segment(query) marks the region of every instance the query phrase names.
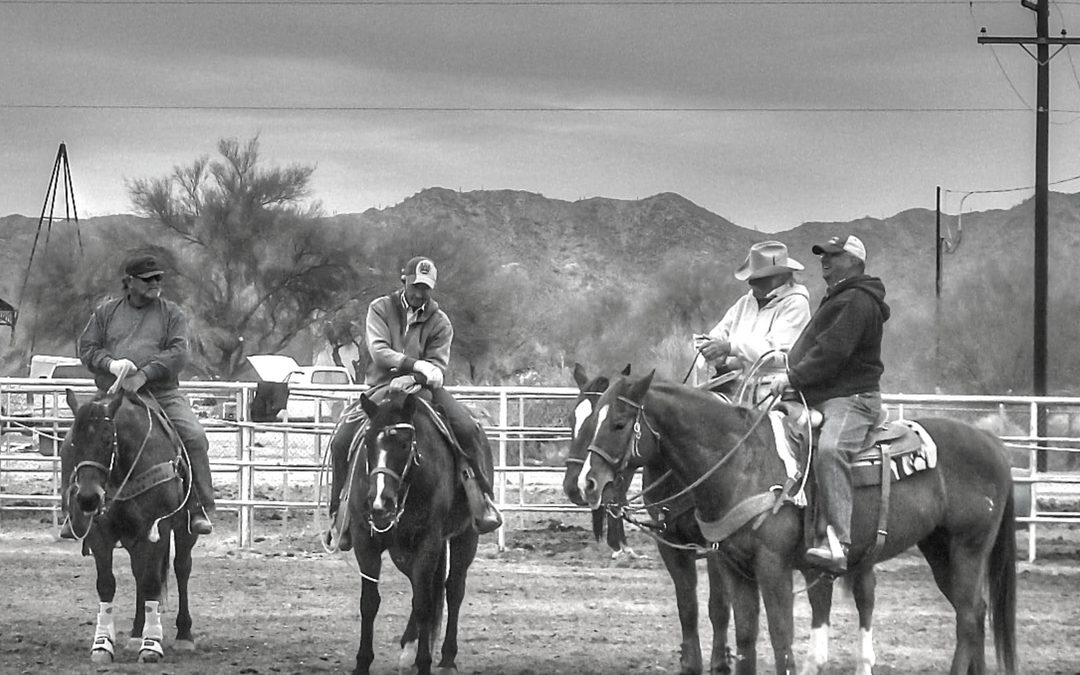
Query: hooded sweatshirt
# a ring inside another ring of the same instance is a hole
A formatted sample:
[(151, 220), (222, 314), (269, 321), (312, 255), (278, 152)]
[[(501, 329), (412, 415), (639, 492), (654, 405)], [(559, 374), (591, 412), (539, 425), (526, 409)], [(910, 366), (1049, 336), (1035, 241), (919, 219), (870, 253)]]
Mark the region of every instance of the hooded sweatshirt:
[(808, 405), (814, 406), (829, 399), (880, 390), (880, 378), (884, 370), (881, 355), (883, 325), (890, 315), (890, 308), (885, 302), (885, 288), (880, 278), (860, 275), (843, 280), (827, 292), (818, 309), (791, 349), (788, 356), (788, 375), (792, 387), (802, 393)]

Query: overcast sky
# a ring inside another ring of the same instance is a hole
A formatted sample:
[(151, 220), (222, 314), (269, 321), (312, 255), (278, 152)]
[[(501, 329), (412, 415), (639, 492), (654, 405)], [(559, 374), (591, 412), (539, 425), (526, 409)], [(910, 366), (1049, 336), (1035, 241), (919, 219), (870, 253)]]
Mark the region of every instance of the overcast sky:
[[(991, 35), (1034, 35), (1034, 13), (1014, 2), (780, 0), (647, 3), (499, 0), (483, 2), (316, 2), (177, 0), (171, 2), (0, 0), (0, 214), (40, 215), (58, 144), (66, 141), (80, 218), (132, 211), (124, 180), (160, 176), (203, 155), (215, 155), (217, 139), (259, 136), (266, 163), (315, 165), (314, 196), (330, 214), (390, 206), (427, 187), (528, 190), (566, 201), (598, 196), (628, 200), (673, 191), (742, 226), (769, 231), (788, 230), (806, 221), (886, 217), (911, 207), (933, 208), (935, 185), (954, 190), (1005, 190), (1034, 184), (1035, 61), (1019, 47), (977, 45), (981, 26)], [(1052, 61), (1050, 181), (1080, 176), (1080, 48), (1072, 46)], [(1050, 34), (1068, 29), (1080, 36), (1080, 1), (1053, 3)], [(1011, 206), (1031, 191), (970, 197), (964, 211)], [(949, 193), (945, 209), (958, 209), (960, 195)], [(1068, 193), (1080, 190), (1079, 180), (1054, 188)]]

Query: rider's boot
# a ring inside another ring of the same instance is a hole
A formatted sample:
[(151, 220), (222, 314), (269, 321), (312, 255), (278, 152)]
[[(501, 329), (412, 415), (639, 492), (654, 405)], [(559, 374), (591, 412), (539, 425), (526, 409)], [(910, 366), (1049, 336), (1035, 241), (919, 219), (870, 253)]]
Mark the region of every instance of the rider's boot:
[(829, 525), (826, 529), (826, 537), (824, 541), (806, 551), (806, 558), (811, 564), (825, 569), (833, 573), (843, 573), (847, 571), (850, 544), (839, 541), (833, 526)]
[(210, 535), (213, 531), (213, 526), (206, 512), (193, 490), (187, 502), (188, 522), (188, 528), (190, 533), (194, 535)]
[(486, 534), (495, 531), (503, 524), (503, 519), (491, 495), (482, 489), (472, 468), (467, 466), (462, 473), (462, 479), (476, 529), (481, 534)]

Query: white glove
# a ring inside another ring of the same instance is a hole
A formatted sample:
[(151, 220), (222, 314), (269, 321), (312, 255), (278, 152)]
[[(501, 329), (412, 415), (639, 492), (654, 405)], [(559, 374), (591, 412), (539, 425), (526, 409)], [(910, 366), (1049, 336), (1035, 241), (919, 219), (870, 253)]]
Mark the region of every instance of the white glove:
[(108, 368), (111, 373), (119, 379), (123, 379), (130, 372), (136, 370), (134, 363), (127, 359), (113, 359), (109, 365)]
[(414, 363), (413, 370), (426, 378), (428, 386), (434, 389), (442, 387), (443, 383), (443, 372), (439, 367), (427, 361), (422, 360), (418, 360)]
[(770, 394), (776, 397), (779, 398), (790, 388), (790, 383), (788, 375), (785, 373), (783, 374), (777, 375), (770, 385)]
[(137, 369), (134, 363), (127, 359), (115, 359), (109, 365), (109, 370), (115, 377), (115, 381), (109, 389), (107, 393), (111, 395), (120, 389), (121, 385), (128, 374), (136, 372)]

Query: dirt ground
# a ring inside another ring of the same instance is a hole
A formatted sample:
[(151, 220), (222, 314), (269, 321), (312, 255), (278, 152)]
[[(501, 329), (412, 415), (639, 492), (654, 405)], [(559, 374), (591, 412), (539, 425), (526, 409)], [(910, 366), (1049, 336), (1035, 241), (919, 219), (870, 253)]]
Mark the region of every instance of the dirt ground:
[[(166, 661), (153, 665), (136, 665), (134, 652), (121, 651), (111, 667), (91, 664), (88, 653), (97, 605), (92, 559), (81, 557), (75, 544), (57, 541), (40, 517), (5, 518), (0, 526), (0, 673), (287, 674), (350, 672), (359, 640), (359, 575), (351, 555), (322, 553), (313, 526), (291, 519), (288, 526), (264, 527), (254, 550), (238, 550), (228, 538), (229, 522), (219, 522), (219, 532), (198, 544), (192, 581), (192, 605), (198, 649), (193, 654), (171, 651), (171, 638), (166, 640)], [(515, 517), (504, 552), (496, 549), (494, 536), (485, 537), (469, 577), (469, 588), (462, 614), (459, 672), (516, 675), (650, 673), (677, 673), (679, 631), (671, 584), (651, 542), (635, 532), (631, 541), (644, 558), (612, 560), (606, 548), (592, 541), (583, 521), (572, 516), (558, 519)], [(1018, 644), (1023, 673), (1080, 675), (1080, 528), (1058, 525), (1040, 537), (1040, 561), (1019, 563)], [(947, 673), (954, 637), (952, 611), (934, 585), (925, 562), (914, 553), (880, 565), (875, 634), (879, 674)], [(387, 560), (384, 566), (383, 604), (377, 624), (375, 673), (397, 673), (396, 639), (407, 616), (409, 593), (404, 579)], [(857, 625), (851, 598), (838, 598), (833, 615), (832, 673), (853, 672)], [(130, 628), (134, 591), (125, 553), (117, 552), (117, 628), (124, 636)], [(796, 656), (806, 655), (810, 611), (804, 596), (796, 597)], [(758, 643), (759, 672), (772, 673), (765, 629)], [(163, 617), (168, 639), (175, 619), (173, 598)]]

